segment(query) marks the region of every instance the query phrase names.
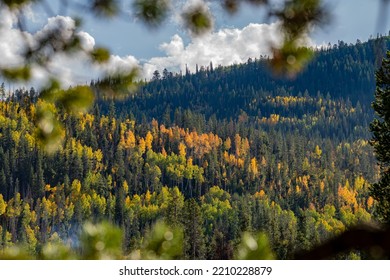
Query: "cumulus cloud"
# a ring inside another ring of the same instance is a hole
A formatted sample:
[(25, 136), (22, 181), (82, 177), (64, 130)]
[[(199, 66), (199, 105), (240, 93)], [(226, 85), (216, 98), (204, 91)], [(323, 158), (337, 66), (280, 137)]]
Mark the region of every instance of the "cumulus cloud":
[(19, 66), (23, 60), (20, 54), (25, 50), (25, 45), (23, 44), (24, 36), (28, 39), (27, 37), (31, 37), (30, 34), (24, 34), (18, 30), (14, 29), (13, 27), (16, 22), (16, 17), (11, 13), (5, 9), (0, 9), (0, 38), (2, 38), (0, 41), (0, 66)]
[[(60, 53), (55, 55), (46, 68), (38, 66), (33, 66), (33, 80), (29, 84), (38, 87), (45, 85), (49, 75), (54, 76), (61, 81), (64, 87), (79, 84), (89, 83), (90, 80), (99, 78), (109, 73), (115, 73), (115, 70), (125, 71), (138, 66), (138, 60), (131, 56), (121, 57), (112, 55), (107, 63), (100, 65), (93, 64), (88, 56), (85, 52), (79, 51), (79, 52), (68, 54)], [(9, 11), (2, 9), (0, 13), (0, 45), (0, 67), (15, 67), (23, 65), (24, 60), (22, 55), (26, 48), (27, 42), (31, 46), (35, 46), (39, 40), (54, 31), (59, 32), (58, 36), (65, 40), (69, 40), (76, 27), (75, 21), (71, 17), (58, 16), (49, 18), (46, 23), (41, 29), (34, 33), (24, 32), (15, 27), (16, 17)], [(95, 40), (89, 33), (80, 30), (76, 35), (79, 37), (82, 48), (86, 51), (91, 51), (95, 46)]]
[[(68, 55), (58, 53), (50, 63), (48, 69), (36, 67), (33, 70), (33, 86), (44, 85), (48, 78), (47, 70), (61, 81), (65, 87), (72, 85), (89, 83), (91, 79), (97, 79), (108, 73), (112, 74), (118, 71), (126, 71), (138, 66), (141, 70), (142, 78), (150, 79), (156, 69), (161, 71), (165, 68), (173, 72), (183, 71), (187, 68), (194, 73), (196, 65), (207, 66), (212, 62), (214, 66), (220, 65), (225, 66), (238, 63), (244, 63), (249, 59), (271, 54), (270, 45), (281, 43), (280, 23), (266, 24), (256, 24), (252, 23), (241, 29), (233, 28), (227, 28), (198, 37), (192, 38), (189, 43), (185, 44), (183, 38), (176, 34), (167, 42), (160, 45), (160, 49), (165, 55), (151, 58), (141, 63), (133, 55), (123, 56), (112, 55), (107, 63), (103, 65), (92, 64), (85, 52), (79, 52)], [(62, 38), (69, 38), (75, 28), (75, 21), (69, 17), (59, 16), (49, 18), (44, 26), (38, 31), (34, 33), (22, 32), (15, 27), (15, 17), (9, 12), (2, 10), (0, 14), (0, 38), (6, 38), (0, 41), (0, 67), (21, 65), (23, 61), (21, 54), (24, 49), (24, 43), (26, 38), (32, 45), (49, 32), (60, 29)], [(89, 52), (95, 47), (95, 39), (86, 32), (80, 30), (77, 34), (80, 39), (82, 47)], [(310, 40), (306, 37), (306, 43), (311, 44)]]
[(191, 42), (185, 46), (182, 38), (178, 35), (174, 35), (169, 43), (163, 43), (159, 48), (165, 52), (166, 56), (152, 58), (148, 62), (144, 64), (144, 73), (149, 78), (155, 70), (160, 70), (166, 68), (172, 70), (184, 70), (187, 66), (192, 72), (197, 65), (202, 66), (209, 65), (210, 61), (215, 65), (220, 65), (224, 66), (233, 64), (246, 62), (250, 58), (260, 57), (260, 55), (270, 55), (270, 44), (279, 44), (281, 40), (279, 27), (281, 26), (277, 23), (267, 24), (256, 24), (252, 23), (242, 29), (223, 29), (206, 35), (199, 38), (193, 38)]
[[(260, 24), (252, 23), (241, 29), (233, 28), (227, 28), (198, 37), (192, 38), (192, 41), (187, 45), (184, 44), (183, 38), (176, 34), (171, 38), (170, 42), (161, 44), (160, 48), (165, 54), (165, 56), (151, 58), (143, 65), (144, 77), (151, 78), (155, 69), (160, 71), (165, 68), (171, 71), (183, 71), (187, 68), (194, 73), (196, 66), (207, 66), (212, 62), (215, 66), (219, 65), (224, 66), (241, 63), (245, 63), (250, 58), (258, 58), (261, 56), (271, 56), (271, 46), (279, 46), (282, 42), (282, 36), (279, 22), (269, 24)], [(314, 47), (315, 43), (310, 39), (308, 35), (304, 35), (301, 40), (302, 45), (306, 45)]]

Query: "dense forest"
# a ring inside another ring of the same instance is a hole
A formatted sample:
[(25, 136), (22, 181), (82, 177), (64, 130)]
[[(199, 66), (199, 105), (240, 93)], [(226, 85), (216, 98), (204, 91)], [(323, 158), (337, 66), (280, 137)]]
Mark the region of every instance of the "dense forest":
[[(85, 221), (96, 223), (107, 221), (122, 228), (122, 254), (126, 256), (143, 246), (144, 237), (157, 221), (164, 221), (168, 226), (181, 228), (183, 235), (183, 246), (178, 258), (189, 259), (232, 259), (244, 232), (264, 232), (277, 259), (291, 259), (296, 251), (308, 249), (356, 224), (372, 221), (375, 202), (369, 195), (369, 186), (378, 179), (379, 170), (370, 143), (369, 124), (374, 116), (371, 105), (375, 88), (375, 70), (390, 42), (387, 36), (351, 45), (340, 42), (317, 51), (314, 59), (302, 73), (293, 78), (281, 78), (271, 73), (266, 57), (248, 59), (248, 63), (226, 67), (209, 65), (198, 67), (195, 73), (174, 74), (166, 70), (155, 72), (152, 80), (141, 84), (138, 91), (128, 99), (119, 101), (106, 100), (99, 91), (99, 81), (90, 82), (98, 98), (88, 113), (70, 114), (60, 108), (54, 108), (65, 128), (64, 143), (58, 151), (50, 155), (40, 149), (36, 139), (34, 120), (37, 116), (37, 108), (45, 103), (34, 89), (17, 89), (9, 95), (3, 84), (1, 88), (0, 115), (0, 251), (18, 243), (32, 254), (39, 254), (44, 244), (56, 240), (77, 249), (76, 237)], [(364, 258), (364, 254), (354, 252), (339, 258)]]

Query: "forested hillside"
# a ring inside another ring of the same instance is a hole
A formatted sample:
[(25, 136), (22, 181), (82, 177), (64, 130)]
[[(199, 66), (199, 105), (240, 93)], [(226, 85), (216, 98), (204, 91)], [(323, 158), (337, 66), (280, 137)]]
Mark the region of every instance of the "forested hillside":
[(32, 254), (39, 254), (43, 244), (57, 239), (77, 249), (74, 239), (83, 223), (108, 221), (123, 228), (123, 255), (142, 247), (145, 235), (156, 221), (163, 220), (169, 225), (183, 229), (184, 243), (179, 258), (196, 259), (232, 259), (243, 232), (265, 232), (278, 259), (292, 258), (295, 251), (309, 248), (357, 223), (371, 221), (375, 203), (368, 193), (368, 186), (377, 179), (378, 171), (373, 151), (369, 144), (370, 134), (368, 126), (374, 116), (371, 107), (375, 85), (374, 73), (381, 54), (390, 45), (387, 37), (353, 45), (339, 44), (319, 51), (305, 71), (294, 79), (284, 79), (274, 76), (267, 67), (268, 58), (249, 59), (246, 64), (227, 67), (200, 67), (196, 73), (173, 74), (165, 70), (160, 74), (157, 70), (153, 80), (141, 86), (137, 93), (127, 100), (114, 102), (99, 98), (98, 81), (90, 83), (97, 93), (98, 99), (89, 113), (74, 115), (56, 108), (66, 129), (63, 146), (53, 154), (47, 154), (40, 150), (34, 136), (37, 108), (43, 104), (34, 90), (17, 90), (12, 97), (0, 102), (0, 249), (21, 243)]

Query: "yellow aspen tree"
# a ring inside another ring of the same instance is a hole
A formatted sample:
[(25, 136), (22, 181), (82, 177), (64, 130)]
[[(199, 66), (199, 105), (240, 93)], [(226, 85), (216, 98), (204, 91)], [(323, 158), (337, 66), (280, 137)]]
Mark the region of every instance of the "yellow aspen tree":
[(4, 214), (6, 209), (7, 204), (6, 203), (3, 198), (3, 196), (4, 195), (0, 194), (0, 216)]
[(146, 194), (145, 192), (144, 200), (145, 206), (148, 206), (150, 204), (151, 198), (151, 194), (149, 190), (147, 190)]
[(141, 155), (145, 153), (146, 149), (146, 144), (145, 139), (141, 137), (139, 140), (139, 144), (138, 147), (141, 154)]
[(249, 151), (250, 147), (249, 142), (247, 138), (243, 138), (245, 139), (242, 139), (241, 144), (241, 153), (242, 157), (246, 156)]
[(251, 178), (253, 179), (257, 177), (259, 173), (257, 161), (255, 157), (253, 157), (250, 162), (249, 170)]
[(161, 154), (163, 157), (164, 158), (165, 158), (167, 157), (167, 153), (164, 147), (163, 146)]
[(320, 159), (322, 154), (322, 150), (321, 149), (317, 144), (314, 151), (314, 153), (316, 157), (316, 158)]
[(363, 188), (365, 184), (365, 180), (363, 176), (359, 175), (359, 176), (355, 178), (354, 185), (354, 190), (358, 192), (359, 191)]
[(134, 133), (130, 130), (126, 132), (125, 147), (125, 148), (130, 149), (135, 147), (136, 143), (136, 139)]
[(186, 145), (181, 142), (179, 144), (179, 154), (180, 156), (185, 158), (186, 156)]
[(145, 142), (146, 148), (147, 150), (151, 150), (152, 148), (153, 136), (151, 132), (149, 131), (148, 131), (145, 138)]
[(235, 137), (235, 152), (237, 157), (239, 157), (241, 153), (240, 149), (241, 147), (241, 136), (238, 134), (236, 134)]
[(123, 187), (122, 185), (125, 194), (127, 194), (129, 191), (129, 186), (126, 180), (124, 180), (123, 185)]
[(231, 146), (231, 140), (229, 136), (224, 142), (224, 149), (228, 151), (230, 150)]

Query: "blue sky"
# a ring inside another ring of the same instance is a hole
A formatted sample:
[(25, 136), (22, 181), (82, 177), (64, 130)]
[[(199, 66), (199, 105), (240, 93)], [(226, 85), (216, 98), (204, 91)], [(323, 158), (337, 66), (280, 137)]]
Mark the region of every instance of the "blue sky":
[[(257, 57), (268, 54), (270, 43), (277, 43), (280, 38), (277, 24), (264, 16), (264, 11), (247, 4), (242, 4), (238, 13), (232, 16), (223, 11), (216, 1), (212, 1), (208, 8), (215, 14), (213, 31), (200, 38), (192, 38), (181, 25), (177, 10), (158, 28), (154, 30), (149, 29), (132, 16), (130, 7), (124, 6), (122, 10), (127, 16), (111, 20), (100, 20), (90, 16), (84, 18), (80, 33), (86, 47), (104, 46), (110, 49), (112, 56), (109, 63), (101, 69), (87, 63), (85, 58), (81, 54), (70, 57), (59, 57), (52, 62), (51, 74), (56, 74), (61, 77), (65, 85), (79, 83), (85, 83), (117, 68), (122, 69), (137, 66), (141, 68), (143, 77), (149, 78), (155, 69), (162, 71), (165, 67), (172, 71), (178, 71), (187, 65), (192, 70), (198, 65), (208, 65), (211, 61), (215, 65), (225, 65), (244, 62), (250, 57)], [(314, 30), (306, 38), (308, 45), (321, 45), (329, 43), (333, 44), (341, 40), (348, 43), (354, 43), (358, 39), (364, 41), (378, 33), (387, 34), (390, 29), (389, 10), (380, 5), (381, 0), (324, 0), (332, 15), (331, 23), (323, 28)], [(60, 0), (50, 0), (53, 12), (48, 15), (46, 10), (33, 7), (26, 9), (26, 13), (30, 26), (28, 35), (32, 40), (42, 32), (60, 23), (66, 26), (74, 26), (74, 21), (69, 16), (79, 13), (78, 9), (69, 11), (65, 14), (58, 14), (59, 8), (55, 6)], [(15, 28), (15, 18), (2, 9), (0, 16), (0, 38), (7, 38), (0, 42), (0, 64), (20, 64), (21, 57), (17, 54), (20, 49), (18, 42), (21, 38), (20, 32)], [(36, 69), (34, 77), (37, 81), (42, 80), (47, 76), (42, 69)], [(180, 0), (170, 0), (177, 6), (181, 6)], [(384, 18), (378, 25), (379, 15)]]
[[(162, 43), (169, 42), (172, 36), (178, 34), (188, 43), (191, 39), (181, 26), (172, 20), (166, 21), (159, 29), (153, 30), (148, 29), (140, 23), (129, 20), (120, 19), (111, 22), (107, 21), (92, 20), (86, 23), (85, 30), (93, 36), (98, 43), (109, 45), (114, 53), (121, 55), (131, 54), (141, 59), (145, 59), (164, 54), (159, 48)], [(376, 36), (377, 33), (387, 33), (390, 29), (390, 20), (378, 25), (378, 18), (381, 0), (325, 0), (324, 2), (331, 12), (332, 20), (330, 24), (321, 29), (314, 31), (310, 36), (316, 44), (331, 43), (337, 43), (338, 39), (350, 43), (354, 43), (358, 39), (364, 41), (368, 39), (370, 35)], [(263, 23), (267, 20), (262, 9), (257, 9), (250, 5), (244, 3), (241, 7), (238, 13), (232, 16), (226, 13), (222, 12), (220, 8), (215, 9), (217, 16), (215, 19), (216, 22), (215, 31), (221, 28), (236, 28), (241, 29), (247, 26), (251, 23)], [(388, 15), (390, 16), (389, 9), (387, 9)]]

